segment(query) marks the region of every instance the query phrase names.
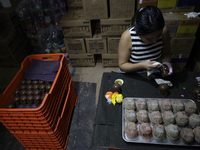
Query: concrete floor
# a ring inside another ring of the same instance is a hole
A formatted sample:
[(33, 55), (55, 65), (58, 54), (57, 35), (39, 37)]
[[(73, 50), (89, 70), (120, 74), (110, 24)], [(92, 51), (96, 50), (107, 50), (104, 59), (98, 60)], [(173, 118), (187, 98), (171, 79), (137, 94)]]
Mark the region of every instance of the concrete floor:
[(72, 72), (73, 69), (76, 69), (76, 71), (74, 75), (72, 76), (72, 80), (75, 81), (82, 82), (86, 82), (97, 83), (96, 94), (96, 100), (95, 102), (97, 105), (99, 93), (101, 83), (101, 79), (104, 72), (112, 72), (110, 71), (118, 72), (118, 67), (103, 67), (101, 62), (97, 62), (95, 67), (75, 67), (69, 66), (69, 69), (72, 74)]

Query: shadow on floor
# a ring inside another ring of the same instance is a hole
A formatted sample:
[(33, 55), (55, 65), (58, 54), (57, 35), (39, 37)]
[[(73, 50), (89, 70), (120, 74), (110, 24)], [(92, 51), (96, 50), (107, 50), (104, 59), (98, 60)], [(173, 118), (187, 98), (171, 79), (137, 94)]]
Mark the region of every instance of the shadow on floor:
[(96, 95), (96, 88), (97, 84), (95, 83), (81, 82), (73, 82), (76, 90), (77, 92), (78, 99), (77, 104), (74, 109), (73, 115), (71, 120), (71, 124), (69, 133), (69, 137), (68, 144), (66, 150), (108, 150), (105, 148), (101, 148), (91, 147), (92, 134), (93, 132), (95, 116), (96, 116), (96, 107), (95, 103)]

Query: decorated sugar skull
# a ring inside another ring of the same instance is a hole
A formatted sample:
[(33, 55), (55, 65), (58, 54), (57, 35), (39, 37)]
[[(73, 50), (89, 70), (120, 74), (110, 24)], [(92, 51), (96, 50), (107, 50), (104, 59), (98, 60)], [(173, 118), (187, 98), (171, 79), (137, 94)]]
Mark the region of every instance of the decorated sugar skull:
[(13, 99), (13, 103), (17, 106), (19, 106), (21, 104), (20, 97), (19, 96), (15, 96)]
[(39, 95), (35, 95), (34, 98), (34, 102), (36, 106), (39, 106), (41, 103), (41, 96)]
[(24, 106), (28, 105), (27, 104), (27, 96), (23, 95), (22, 97), (21, 95), (21, 104)]
[(160, 84), (159, 87), (160, 94), (164, 95), (162, 96), (167, 96), (169, 91), (168, 89), (168, 85), (166, 84)]
[(31, 95), (27, 97), (27, 102), (29, 106), (32, 106), (34, 104), (34, 100), (32, 95)]

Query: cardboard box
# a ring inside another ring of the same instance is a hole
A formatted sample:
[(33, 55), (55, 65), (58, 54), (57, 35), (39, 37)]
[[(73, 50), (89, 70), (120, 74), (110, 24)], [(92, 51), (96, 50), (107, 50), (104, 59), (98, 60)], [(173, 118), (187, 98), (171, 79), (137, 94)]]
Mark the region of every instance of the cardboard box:
[(110, 18), (108, 19), (102, 19), (100, 20), (101, 26), (101, 34), (103, 38), (114, 37), (120, 37), (123, 32), (129, 28), (131, 23), (131, 19), (129, 18), (114, 19), (110, 19)]
[(121, 38), (109, 38), (107, 39), (108, 43), (108, 53), (111, 54), (118, 54), (118, 47), (120, 39)]
[(170, 42), (171, 48), (171, 52), (174, 53), (190, 53), (193, 47), (193, 45), (195, 41), (196, 37), (192, 37), (186, 38), (186, 37), (184, 38), (172, 38)]
[(68, 54), (86, 54), (85, 42), (84, 39), (67, 39), (65, 38), (64, 40), (66, 49)]
[(95, 65), (95, 59), (93, 54), (70, 54), (69, 57), (71, 64), (73, 67), (77, 66), (84, 67), (82, 66), (87, 67), (94, 67)]
[(173, 73), (175, 73), (182, 72), (184, 68), (187, 63), (185, 62), (173, 62), (175, 63), (171, 63), (173, 68)]
[(197, 4), (197, 0), (177, 0), (177, 3), (175, 11), (178, 12), (193, 12), (196, 4)]
[(168, 28), (170, 32), (170, 37), (175, 37), (176, 35), (179, 23), (179, 18), (177, 13), (163, 13), (164, 21), (165, 19), (165, 24)]
[(67, 3), (69, 7), (83, 7), (82, 0), (67, 0)]
[(170, 26), (168, 27), (170, 34), (171, 39), (172, 37), (176, 37), (178, 26)]
[(92, 54), (106, 54), (107, 52), (107, 44), (106, 39), (102, 39), (102, 36), (100, 34), (96, 34), (92, 37), (94, 38), (87, 38), (85, 39), (86, 43), (87, 53)]
[(175, 8), (175, 12), (193, 12), (195, 8), (195, 6), (191, 6), (189, 7), (177, 7)]
[(187, 62), (189, 58), (190, 54), (191, 53), (175, 53), (171, 55), (171, 62)]
[(61, 22), (62, 30), (63, 28), (63, 33), (64, 37), (69, 38), (88, 38), (92, 37), (93, 32), (91, 26), (91, 21), (89, 20), (85, 20), (84, 16), (83, 9), (78, 9), (76, 10), (70, 10), (67, 12), (65, 14), (62, 18), (60, 24)]
[(110, 18), (130, 18), (134, 16), (135, 10), (135, 0), (110, 0)]
[(83, 6), (85, 19), (107, 19), (108, 17), (108, 1), (106, 0), (83, 0)]
[(158, 0), (157, 7), (163, 12), (174, 12), (175, 10), (176, 5), (177, 1), (178, 0)]
[(183, 14), (185, 13), (179, 13), (179, 20), (180, 20), (178, 28), (176, 37), (194, 37), (196, 33), (197, 29), (199, 25), (200, 19), (198, 16), (195, 18), (189, 18), (185, 15)]
[(144, 7), (149, 6), (157, 6), (157, 4), (158, 0), (138, 0), (137, 9), (137, 10)]
[(117, 68), (118, 64), (118, 54), (102, 54), (102, 65), (105, 67), (115, 67), (116, 66)]

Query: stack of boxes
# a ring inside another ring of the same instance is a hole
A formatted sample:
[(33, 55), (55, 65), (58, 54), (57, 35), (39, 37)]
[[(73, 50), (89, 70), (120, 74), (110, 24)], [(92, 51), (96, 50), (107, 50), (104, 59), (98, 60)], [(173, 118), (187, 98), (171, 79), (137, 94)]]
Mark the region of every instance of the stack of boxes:
[(177, 0), (158, 0), (157, 7), (163, 12), (174, 12), (176, 7)]
[(106, 0), (82, 0), (82, 8), (80, 5), (80, 1), (68, 1), (69, 8), (68, 12), (63, 16), (61, 23), (63, 29), (63, 33), (65, 38), (65, 44), (67, 52), (71, 61), (72, 66), (95, 66), (96, 57), (101, 55), (102, 61), (102, 66), (118, 66), (118, 45), (120, 38), (121, 34), (130, 26), (131, 19), (134, 14), (135, 10), (135, 0), (114, 0), (110, 1)]
[(198, 0), (138, 0), (137, 3), (137, 8), (139, 9), (143, 7), (145, 7), (149, 5), (152, 6), (156, 6), (163, 12), (193, 12), (195, 9), (195, 7), (198, 2)]
[(178, 72), (182, 71), (184, 67), (187, 63), (196, 38), (195, 36), (197, 29), (199, 25), (200, 19), (198, 16), (194, 18), (188, 18), (187, 15), (183, 15), (194, 11), (197, 0), (139, 0), (138, 3), (138, 9), (150, 5), (157, 6), (163, 12), (164, 20), (165, 18), (165, 23), (169, 30), (171, 39), (170, 41), (172, 56), (172, 62), (174, 70), (174, 72)]
[(170, 32), (170, 40), (172, 56), (172, 61), (174, 66), (175, 72), (181, 71), (186, 64), (194, 43), (195, 39), (195, 34), (199, 24), (199, 17), (193, 18), (189, 18), (183, 14), (194, 11), (197, 0), (136, 0), (138, 1), (128, 0), (125, 1), (121, 0), (98, 0), (82, 0), (82, 4), (80, 0), (73, 1), (73, 2), (69, 0), (69, 11), (66, 13), (61, 22), (63, 28), (63, 32), (65, 37), (65, 43), (67, 51), (72, 62), (72, 66), (95, 66), (95, 54), (101, 54), (103, 66), (118, 66), (117, 60), (118, 56), (118, 46), (121, 34), (130, 26), (131, 20), (137, 10), (148, 5), (155, 6), (159, 7), (163, 14), (165, 20), (165, 24), (167, 25)]
[[(195, 36), (197, 29), (199, 25), (200, 19), (199, 17), (193, 18), (189, 18), (182, 13), (180, 13), (178, 14), (179, 18), (179, 25), (177, 30), (176, 37), (172, 38), (171, 41), (172, 60), (175, 70), (177, 70), (177, 72), (181, 71), (183, 68), (187, 63), (194, 44), (196, 38)], [(175, 56), (176, 55), (178, 56)]]
[(138, 9), (148, 6), (157, 6), (158, 0), (138, 0), (137, 3), (137, 9)]
[(103, 38), (106, 38), (108, 47), (108, 54), (102, 54), (102, 60), (103, 66), (118, 66), (118, 48), (119, 42), (121, 35), (124, 31), (130, 27), (131, 23), (131, 18), (134, 16), (135, 12), (135, 0), (125, 0), (127, 1), (121, 0), (111, 0), (113, 1), (108, 1), (110, 2), (109, 5), (110, 18), (106, 19), (102, 19), (100, 20), (101, 24), (101, 33)]
[(25, 57), (30, 54), (32, 50), (28, 42), (26, 37), (23, 32), (19, 24), (18, 18), (14, 10), (14, 8), (2, 8), (0, 12), (0, 66), (20, 66)]

